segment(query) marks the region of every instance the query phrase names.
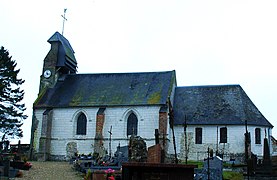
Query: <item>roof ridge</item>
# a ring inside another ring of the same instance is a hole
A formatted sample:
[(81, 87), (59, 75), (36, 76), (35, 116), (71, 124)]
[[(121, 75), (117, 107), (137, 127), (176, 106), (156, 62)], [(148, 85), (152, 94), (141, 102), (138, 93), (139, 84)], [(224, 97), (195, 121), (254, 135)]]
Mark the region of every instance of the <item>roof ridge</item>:
[(119, 74), (117, 75), (122, 74), (148, 74), (163, 73), (170, 73), (175, 71), (173, 70), (171, 71), (162, 71), (146, 72), (106, 72), (100, 73), (102, 72), (96, 73), (85, 73), (71, 74), (68, 75), (75, 75), (73, 76), (80, 75), (108, 75)]
[(214, 88), (219, 87), (241, 87), (240, 84), (225, 84), (221, 85), (197, 85), (183, 86), (179, 86), (176, 88), (193, 88), (193, 87), (197, 88), (201, 88), (212, 87), (210, 88), (216, 87)]

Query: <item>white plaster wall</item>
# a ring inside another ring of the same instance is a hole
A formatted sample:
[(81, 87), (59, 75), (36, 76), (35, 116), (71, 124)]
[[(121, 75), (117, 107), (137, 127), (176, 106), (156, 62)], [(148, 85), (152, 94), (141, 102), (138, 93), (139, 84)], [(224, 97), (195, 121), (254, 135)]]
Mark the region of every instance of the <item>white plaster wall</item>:
[[(53, 110), (53, 114), (51, 138), (51, 155), (66, 155), (66, 147), (67, 143), (72, 142), (76, 142), (77, 146), (78, 152), (87, 154), (94, 151), (93, 147), (95, 134), (96, 130), (96, 120), (97, 112), (99, 108), (58, 108)], [(143, 106), (134, 106), (132, 107), (107, 107), (105, 111), (105, 119), (103, 131), (104, 142), (104, 146), (108, 152), (109, 146), (109, 140), (110, 136), (108, 132), (112, 125), (112, 153), (116, 152), (116, 148), (119, 144), (122, 146), (128, 145), (129, 140), (127, 136), (127, 124), (128, 112), (132, 111), (137, 115), (138, 121), (138, 135), (146, 139), (147, 147), (151, 146), (155, 143), (154, 136), (154, 132), (159, 126), (159, 114), (160, 106), (153, 106), (149, 107)], [(87, 135), (76, 135), (76, 118), (81, 111), (86, 115), (87, 119)], [(43, 113), (45, 109), (35, 110), (35, 116), (39, 122), (37, 132), (35, 138), (35, 147), (38, 152), (39, 146), (39, 140), (41, 133), (41, 129)]]
[[(88, 153), (93, 152), (92, 145), (94, 143), (93, 139), (95, 136), (95, 132), (96, 114), (99, 108), (75, 108), (71, 109), (67, 108), (60, 108), (56, 109), (53, 109), (52, 129), (51, 134), (51, 155), (66, 155), (66, 146), (68, 142), (77, 142), (77, 148), (80, 153)], [(87, 135), (76, 135), (76, 118), (81, 111), (86, 115), (87, 119)], [(35, 146), (37, 152), (39, 148), (39, 140), (41, 133), (41, 129), (42, 123), (43, 113), (45, 109), (41, 110), (35, 110), (35, 116), (39, 122), (38, 124), (37, 135), (35, 138)]]
[(105, 113), (105, 121), (103, 131), (103, 136), (105, 140), (104, 142), (104, 146), (108, 151), (109, 145), (109, 140), (110, 136), (108, 132), (112, 125), (112, 140), (113, 140), (111, 144), (112, 148), (112, 153), (116, 152), (116, 148), (120, 143), (120, 146), (124, 146), (128, 145), (129, 141), (129, 137), (127, 137), (127, 119), (130, 111), (134, 112), (138, 119), (138, 133), (137, 135), (141, 137), (146, 139), (147, 147), (151, 146), (155, 143), (154, 138), (154, 132), (159, 126), (159, 113), (160, 107), (156, 106), (147, 107), (145, 106), (134, 106), (132, 107), (120, 107), (106, 108)]
[[(192, 125), (188, 125), (187, 130), (187, 142), (189, 147), (189, 151), (188, 158), (192, 160), (202, 160), (207, 157), (207, 151), (208, 147), (214, 151), (214, 154), (218, 148), (219, 152), (224, 152), (225, 156), (225, 160), (229, 160), (232, 154), (244, 153), (245, 148), (244, 141), (245, 126), (234, 125), (222, 126), (218, 126), (218, 137), (217, 134), (217, 126), (208, 125), (198, 126)], [(263, 153), (263, 141), (265, 134), (264, 127), (254, 126), (248, 126), (248, 130), (251, 135), (251, 151), (256, 154), (260, 157)], [(179, 158), (185, 159), (185, 151), (184, 130), (184, 126), (175, 126), (174, 130), (175, 134), (176, 146), (176, 150)], [(227, 127), (227, 143), (219, 143), (220, 137), (220, 127)], [(195, 128), (202, 128), (202, 144), (195, 144)], [(261, 144), (255, 144), (255, 128), (261, 128)], [(170, 130), (170, 136), (169, 153), (174, 155), (174, 151), (172, 135), (172, 130)], [(266, 127), (267, 133), (268, 138), (268, 132), (271, 136), (271, 130)]]
[[(267, 138), (269, 137), (272, 136), (272, 129), (267, 127), (259, 126), (248, 126), (248, 131), (251, 132), (251, 149), (253, 153), (258, 155), (261, 159), (263, 155), (264, 142), (264, 138), (266, 138), (268, 139), (270, 147), (270, 152), (273, 153), (272, 148), (271, 138)], [(256, 128), (260, 128), (261, 130), (261, 144), (255, 144), (255, 130)]]
[[(65, 138), (66, 139), (71, 138), (76, 139), (91, 138), (95, 136), (95, 130), (96, 130), (95, 126), (96, 120), (96, 114), (98, 110), (98, 108), (76, 108), (72, 109), (64, 108), (65, 109), (59, 108), (61, 109), (54, 109), (52, 125), (52, 138), (57, 138), (61, 139)], [(86, 115), (87, 119), (87, 134), (85, 135), (76, 135), (76, 119), (81, 112), (82, 112)]]
[[(93, 138), (95, 137), (96, 125), (96, 115), (99, 108), (75, 108), (71, 109), (67, 108), (62, 108), (58, 109), (54, 109), (53, 119), (52, 124), (52, 128), (51, 155), (66, 155), (66, 146), (68, 142), (77, 142), (77, 149), (80, 154), (85, 153), (87, 154), (93, 152)], [(87, 118), (87, 130), (86, 135), (76, 135), (76, 119), (81, 111), (85, 114)]]
[[(76, 142), (78, 151), (80, 153), (90, 153), (94, 151), (93, 147), (96, 128), (96, 116), (99, 108), (59, 108), (53, 110), (52, 132), (51, 151), (51, 155), (66, 155), (66, 146), (68, 142)], [(154, 132), (159, 126), (159, 106), (152, 106), (148, 107), (144, 106), (134, 106), (132, 107), (107, 107), (105, 111), (105, 119), (103, 131), (104, 143), (104, 147), (109, 151), (109, 138), (110, 136), (108, 132), (112, 125), (112, 141), (111, 145), (113, 154), (115, 152), (118, 145), (124, 146), (128, 145), (129, 139), (126, 135), (127, 129), (127, 119), (130, 111), (134, 112), (137, 116), (138, 120), (138, 135), (145, 139), (148, 147), (154, 145)], [(225, 161), (229, 158), (228, 154), (244, 153), (244, 140), (245, 126), (232, 125), (224, 126), (218, 126), (218, 141), (217, 138), (217, 126), (205, 125), (202, 126), (188, 125), (187, 129), (189, 149), (189, 159), (196, 160), (203, 160), (207, 155), (206, 151), (208, 147), (216, 151), (218, 143), (218, 147), (219, 152), (223, 152), (227, 155)], [(251, 148), (252, 152), (260, 157), (263, 155), (263, 141), (264, 137), (270, 137), (272, 129), (268, 128), (255, 126), (248, 126), (248, 130), (251, 135)], [(185, 155), (184, 130), (183, 126), (175, 126), (174, 131), (175, 131), (176, 149), (179, 158), (184, 159)], [(76, 118), (81, 111), (87, 116), (87, 135), (76, 135)], [(39, 140), (41, 133), (41, 128), (44, 109), (35, 110), (35, 116), (39, 122), (35, 136), (34, 147), (38, 152), (39, 144)], [(219, 143), (221, 127), (227, 127), (227, 143), (225, 144)], [(202, 128), (202, 144), (195, 144), (195, 128), (197, 127)], [(261, 144), (255, 144), (255, 128), (261, 128)], [(169, 128), (169, 153), (174, 154), (172, 134), (172, 130)], [(271, 150), (272, 148), (271, 143), (269, 143)]]

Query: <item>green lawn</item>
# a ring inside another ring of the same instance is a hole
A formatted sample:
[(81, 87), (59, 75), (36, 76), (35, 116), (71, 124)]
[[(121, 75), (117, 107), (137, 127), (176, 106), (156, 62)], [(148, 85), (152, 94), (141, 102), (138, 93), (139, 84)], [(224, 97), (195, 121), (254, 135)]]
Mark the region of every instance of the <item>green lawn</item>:
[(241, 173), (229, 171), (224, 171), (223, 174), (223, 179), (226, 180), (243, 180), (243, 174)]
[[(193, 165), (197, 165), (198, 167), (199, 168), (203, 168), (204, 162), (198, 161), (188, 161), (187, 164)], [(185, 162), (182, 162), (182, 164), (185, 164)]]
[[(243, 180), (243, 174), (241, 173), (229, 171), (224, 171), (223, 174), (223, 179), (226, 180)], [(200, 161), (188, 161), (188, 164), (197, 165), (199, 169), (200, 168), (203, 168), (203, 165), (204, 163)], [(182, 164), (185, 164), (185, 162), (182, 162)], [(226, 167), (226, 164), (223, 165)], [(229, 167), (228, 165), (227, 167)]]

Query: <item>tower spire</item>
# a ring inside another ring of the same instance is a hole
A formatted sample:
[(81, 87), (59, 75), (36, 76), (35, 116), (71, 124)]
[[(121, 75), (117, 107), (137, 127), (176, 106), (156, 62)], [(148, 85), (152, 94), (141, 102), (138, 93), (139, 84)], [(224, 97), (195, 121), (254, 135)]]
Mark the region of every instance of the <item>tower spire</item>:
[(65, 21), (67, 21), (66, 17), (65, 16), (67, 9), (65, 7), (64, 12), (64, 13), (65, 14), (61, 15), (63, 19), (63, 23), (62, 32), (62, 36), (64, 32), (64, 27)]

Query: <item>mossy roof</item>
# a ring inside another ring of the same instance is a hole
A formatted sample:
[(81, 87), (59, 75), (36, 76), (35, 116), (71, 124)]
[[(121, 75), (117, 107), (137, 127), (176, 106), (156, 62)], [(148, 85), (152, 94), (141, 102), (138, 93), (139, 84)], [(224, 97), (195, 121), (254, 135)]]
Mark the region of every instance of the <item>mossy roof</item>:
[(273, 127), (270, 123), (262, 114), (247, 95), (240, 85), (220, 85), (216, 86), (200, 86), (178, 87), (175, 89), (174, 106), (173, 104), (174, 114), (174, 123), (179, 125), (184, 124), (185, 116), (187, 117), (187, 124), (191, 124), (198, 125), (196, 124), (217, 125), (232, 125), (245, 124), (245, 120), (247, 120), (247, 124), (251, 125), (255, 125), (268, 126)]
[(50, 88), (34, 103), (34, 107), (38, 108), (41, 107), (85, 107), (92, 106), (103, 107), (107, 106), (142, 105), (157, 105), (166, 104), (167, 99), (171, 92), (172, 92), (173, 84), (176, 83), (175, 71), (166, 71), (162, 72), (153, 72), (131, 73), (113, 73), (91, 74), (72, 74), (66, 75), (66, 78), (62, 81), (58, 81), (54, 87), (55, 88)]

